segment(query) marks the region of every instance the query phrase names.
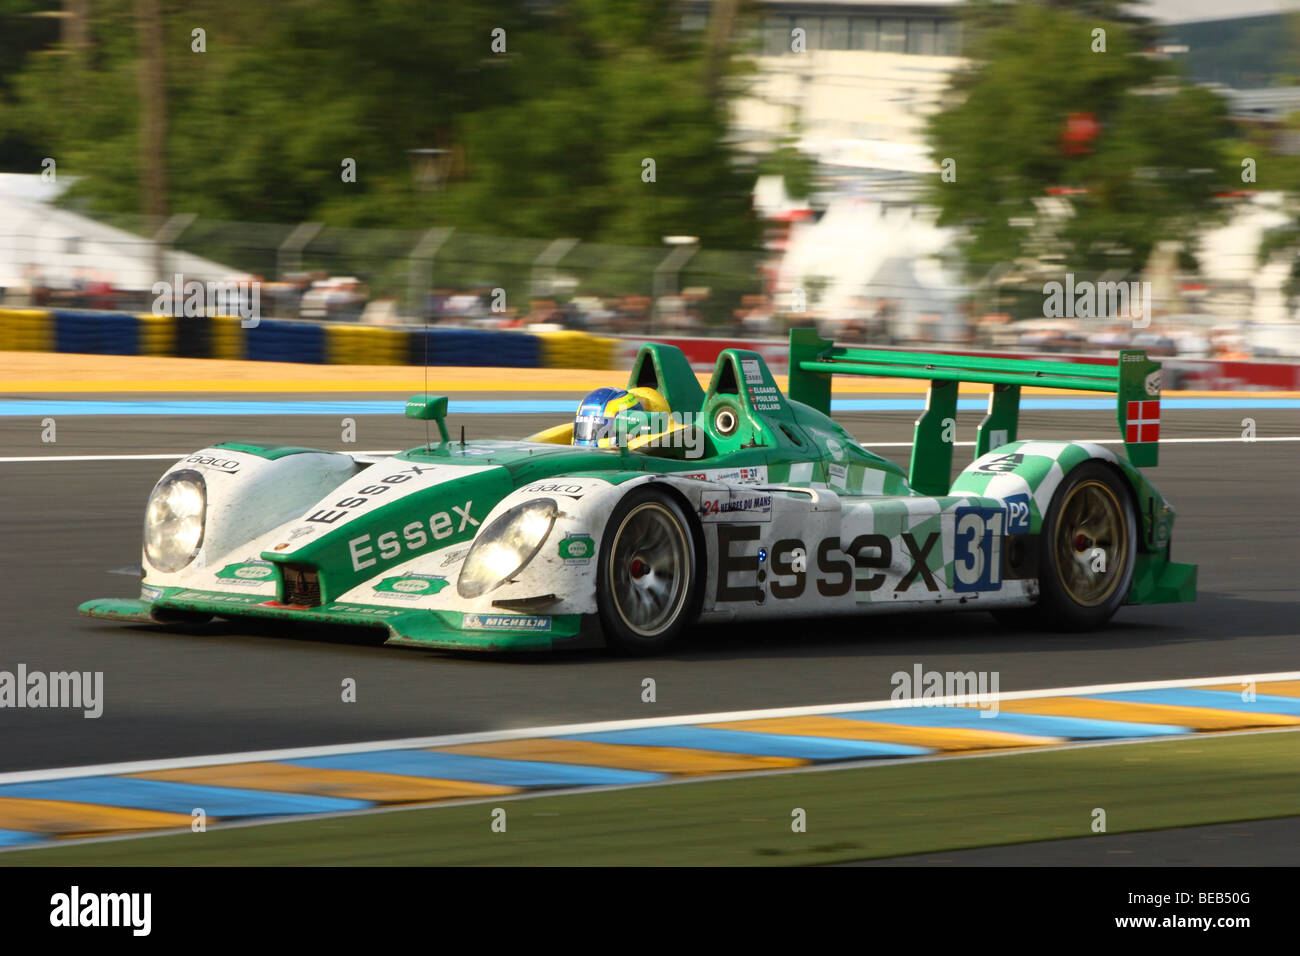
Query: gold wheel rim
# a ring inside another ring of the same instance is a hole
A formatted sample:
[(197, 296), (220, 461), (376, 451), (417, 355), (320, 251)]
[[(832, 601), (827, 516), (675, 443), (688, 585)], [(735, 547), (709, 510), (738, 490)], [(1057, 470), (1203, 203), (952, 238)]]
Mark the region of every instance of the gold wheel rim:
[(1081, 606), (1094, 607), (1106, 603), (1118, 587), (1127, 563), (1129, 544), (1127, 527), (1122, 506), (1114, 491), (1106, 484), (1097, 480), (1086, 480), (1071, 489), (1062, 503), (1057, 522), (1055, 553), (1059, 579), (1070, 598)]

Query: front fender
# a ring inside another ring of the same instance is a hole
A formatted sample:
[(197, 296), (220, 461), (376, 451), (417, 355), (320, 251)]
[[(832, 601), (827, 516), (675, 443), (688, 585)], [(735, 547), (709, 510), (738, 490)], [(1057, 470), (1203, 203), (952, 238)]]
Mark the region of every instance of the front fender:
[(513, 507), (535, 498), (552, 498), (561, 510), (549, 535), (534, 559), (511, 581), (493, 590), (474, 604), (494, 607), (515, 604), (522, 608), (543, 606), (529, 602), (549, 594), (557, 599), (546, 605), (551, 613), (595, 614), (597, 559), (608, 522), (619, 502), (631, 491), (651, 483), (667, 486), (680, 497), (689, 515), (698, 502), (677, 485), (699, 485), (707, 488), (707, 483), (668, 478), (662, 475), (613, 473), (604, 475), (560, 476), (542, 479), (521, 487), (500, 501), (483, 522), (484, 527)]

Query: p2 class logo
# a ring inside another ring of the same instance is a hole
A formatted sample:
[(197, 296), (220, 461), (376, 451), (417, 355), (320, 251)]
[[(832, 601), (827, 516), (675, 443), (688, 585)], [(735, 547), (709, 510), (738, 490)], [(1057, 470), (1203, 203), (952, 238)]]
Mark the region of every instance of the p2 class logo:
[(1029, 534), (1031, 529), (1031, 514), (1028, 494), (1022, 493), (1008, 496), (1004, 499), (1006, 507), (1006, 533), (1010, 535)]

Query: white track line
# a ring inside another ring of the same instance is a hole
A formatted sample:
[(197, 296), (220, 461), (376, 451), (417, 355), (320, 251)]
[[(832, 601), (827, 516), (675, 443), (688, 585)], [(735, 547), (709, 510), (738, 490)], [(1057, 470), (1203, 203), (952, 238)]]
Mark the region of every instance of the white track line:
[[(1232, 443), (1251, 444), (1255, 442), (1300, 442), (1300, 436), (1282, 436), (1280, 437), (1260, 437), (1247, 441), (1239, 437), (1201, 437), (1165, 438), (1160, 440), (1160, 444), (1187, 443), (1197, 444), (1202, 443)], [(907, 441), (903, 442), (879, 442), (861, 443), (867, 449), (890, 447), (911, 447), (914, 442)], [(1124, 445), (1123, 439), (1072, 439), (1076, 441), (1105, 445)], [(953, 447), (974, 447), (976, 443), (970, 440), (969, 442), (954, 442)], [(1029, 440), (1044, 440), (1051, 441), (1051, 439), (1025, 439)]]
[[(356, 743), (117, 763), (5, 773), (0, 775), (0, 785), (64, 779), (86, 776), (116, 775), (214, 765), (286, 760), (390, 750), (426, 748), (622, 730), (746, 720), (819, 715), (866, 710), (882, 710), (922, 706), (917, 700), (883, 700), (873, 701), (620, 720)], [(1091, 685), (1001, 693), (995, 696), (998, 701), (1095, 694), (1233, 683), (1300, 680), (1300, 671)], [(987, 705), (987, 698), (974, 694), (926, 699), (924, 706)]]
[[(47, 456), (0, 457), (0, 463), (79, 462), (150, 460), (178, 460), (192, 454), (192, 450), (183, 453), (127, 455)], [(1271, 437), (1260, 437), (1247, 441), (1239, 437), (1194, 437), (1161, 439), (1161, 445), (1184, 443), (1191, 444), (1229, 443), (1247, 444), (1271, 442), (1300, 442), (1300, 436), (1275, 436)], [(913, 441), (898, 442), (869, 442), (862, 445), (869, 450), (875, 448), (905, 448), (913, 446)], [(364, 451), (341, 450), (337, 453), (361, 456), (396, 454), (399, 450), (388, 450)], [(1074, 439), (1078, 441), (1104, 445), (1123, 445), (1123, 439)], [(954, 447), (973, 447), (976, 442), (953, 442)]]
[(168, 460), (177, 460), (191, 453), (179, 454), (181, 455), (169, 454), (113, 455), (85, 456), (44, 456), (10, 457), (0, 458), (0, 462), (7, 463), (58, 462), (103, 461)]
[[(181, 453), (122, 455), (53, 456), (0, 457), (0, 463), (66, 462), (127, 461), (170, 460), (176, 461), (194, 454), (193, 450)], [(339, 453), (359, 456), (395, 454), (399, 450), (367, 451), (346, 450)]]

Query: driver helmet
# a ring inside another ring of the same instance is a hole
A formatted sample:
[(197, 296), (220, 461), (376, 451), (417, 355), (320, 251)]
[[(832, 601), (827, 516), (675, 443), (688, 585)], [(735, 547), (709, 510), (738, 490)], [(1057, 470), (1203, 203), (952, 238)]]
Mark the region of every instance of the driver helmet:
[(621, 412), (631, 410), (645, 410), (639, 397), (624, 389), (612, 387), (604, 387), (593, 391), (583, 398), (579, 405), (575, 419), (573, 434), (573, 444), (599, 448), (601, 440), (610, 437), (616, 416)]

